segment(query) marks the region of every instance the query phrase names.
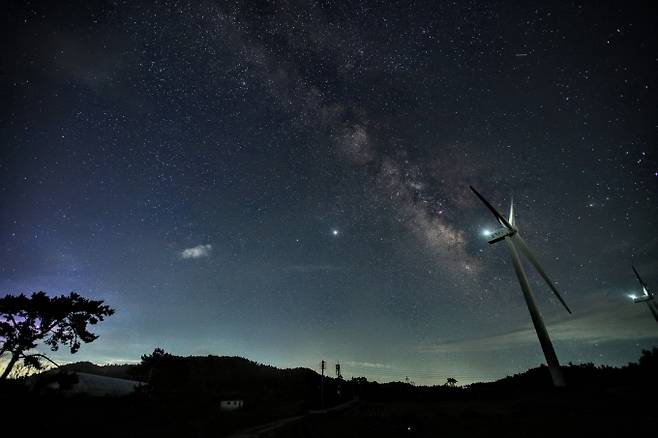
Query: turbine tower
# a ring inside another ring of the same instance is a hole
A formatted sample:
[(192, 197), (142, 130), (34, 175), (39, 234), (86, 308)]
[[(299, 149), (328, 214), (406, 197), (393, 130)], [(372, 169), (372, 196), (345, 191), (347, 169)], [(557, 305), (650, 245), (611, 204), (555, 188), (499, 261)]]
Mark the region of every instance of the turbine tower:
[(541, 345), (555, 387), (565, 387), (565, 380), (547, 330), (531, 289), (526, 272), (523, 267), (519, 254), (520, 251), (534, 267), (570, 315), (571, 311), (544, 270), (519, 234), (515, 221), (513, 203), (511, 204), (509, 218), (507, 219), (502, 215), (473, 187), (469, 186), (475, 194), (495, 216), (502, 228), (490, 234), (488, 243), (493, 244), (502, 240), (506, 241), (518, 280), (520, 284), (533, 324)]
[(638, 272), (633, 265), (632, 268), (636, 276), (636, 277), (642, 288), (643, 295), (639, 296), (634, 295), (630, 295), (634, 302), (637, 303), (646, 302), (656, 321), (658, 324), (658, 310), (657, 305), (654, 299), (656, 295), (649, 291), (647, 285), (640, 276)]

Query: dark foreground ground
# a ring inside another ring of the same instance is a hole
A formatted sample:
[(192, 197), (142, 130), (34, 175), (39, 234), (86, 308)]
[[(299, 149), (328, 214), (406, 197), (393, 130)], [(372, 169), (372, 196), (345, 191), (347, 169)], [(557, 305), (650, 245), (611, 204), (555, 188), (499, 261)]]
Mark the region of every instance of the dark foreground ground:
[(511, 397), (495, 397), (485, 400), (469, 400), (413, 403), (379, 402), (361, 402), (351, 409), (335, 415), (310, 415), (300, 421), (280, 429), (269, 436), (278, 437), (495, 437), (555, 437), (574, 436), (585, 437), (626, 436), (634, 431), (646, 430), (655, 433), (658, 429), (657, 402), (649, 395), (620, 389), (597, 393), (580, 393), (574, 392), (521, 394)]
[[(498, 392), (463, 392), (453, 400), (409, 402), (361, 400), (340, 411), (321, 414), (274, 406), (269, 414), (247, 410), (231, 413), (219, 412), (218, 406), (212, 403), (196, 403), (192, 400), (180, 400), (164, 403), (141, 397), (106, 398), (68, 397), (54, 394), (40, 395), (12, 391), (11, 398), (6, 390), (0, 397), (2, 436), (24, 436), (73, 437), (132, 437), (169, 436), (182, 437), (253, 436), (286, 437), (447, 437), (503, 436), (508, 437), (603, 436), (623, 436), (637, 430), (658, 431), (657, 398), (651, 391), (635, 387), (618, 387), (601, 390), (567, 390), (517, 391), (505, 394)], [(280, 427), (258, 428), (259, 424), (286, 418), (287, 413), (296, 419)]]

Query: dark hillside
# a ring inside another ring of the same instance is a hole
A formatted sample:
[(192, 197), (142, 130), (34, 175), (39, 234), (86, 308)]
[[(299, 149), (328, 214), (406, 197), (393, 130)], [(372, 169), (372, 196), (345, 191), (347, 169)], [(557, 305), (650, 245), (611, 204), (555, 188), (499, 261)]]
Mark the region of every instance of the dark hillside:
[[(655, 416), (658, 367), (658, 349), (643, 352), (640, 361), (618, 368), (588, 364), (564, 366), (568, 387), (558, 390), (551, 387), (547, 368), (543, 366), (494, 382), (473, 384), (467, 387), (419, 386), (399, 382), (387, 383), (370, 382), (364, 378), (353, 378), (347, 382), (325, 377), (326, 406), (331, 406), (358, 396), (359, 402), (344, 410), (323, 414), (308, 414), (319, 407), (320, 375), (306, 368), (280, 369), (238, 357), (178, 357), (156, 350), (153, 354), (144, 356), (141, 365), (99, 366), (87, 363), (70, 364), (62, 368), (115, 377), (125, 377), (152, 382), (147, 389), (129, 396), (113, 397), (67, 396), (56, 391), (29, 392), (17, 381), (4, 382), (0, 390), (0, 402), (4, 410), (3, 431), (20, 431), (27, 423), (31, 434), (86, 436), (92, 431), (94, 436), (224, 436), (232, 432), (281, 419), (295, 417), (296, 421), (277, 428), (269, 436), (366, 436), (375, 432), (380, 436), (479, 436), (503, 433), (508, 436), (551, 436), (566, 429), (576, 434), (599, 433), (622, 433), (633, 420), (652, 427), (657, 427)], [(219, 402), (226, 399), (240, 399), (245, 401), (244, 409), (233, 412), (220, 411)], [(40, 410), (40, 422), (30, 421), (31, 411), (24, 406), (48, 406), (48, 410)], [(339, 385), (342, 396), (336, 396)]]

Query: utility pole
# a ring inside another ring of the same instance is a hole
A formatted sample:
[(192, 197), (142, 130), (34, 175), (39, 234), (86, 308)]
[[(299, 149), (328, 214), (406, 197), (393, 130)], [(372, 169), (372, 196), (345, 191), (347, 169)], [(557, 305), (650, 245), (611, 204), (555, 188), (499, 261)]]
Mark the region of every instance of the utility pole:
[(341, 385), (343, 377), (341, 373), (341, 370), (340, 363), (337, 362), (335, 366), (337, 383), (337, 387), (336, 390), (338, 399), (340, 400), (342, 395), (342, 390)]
[(321, 368), (321, 409), (324, 409), (324, 373), (326, 366), (326, 362), (325, 360), (321, 360), (321, 364), (320, 362)]

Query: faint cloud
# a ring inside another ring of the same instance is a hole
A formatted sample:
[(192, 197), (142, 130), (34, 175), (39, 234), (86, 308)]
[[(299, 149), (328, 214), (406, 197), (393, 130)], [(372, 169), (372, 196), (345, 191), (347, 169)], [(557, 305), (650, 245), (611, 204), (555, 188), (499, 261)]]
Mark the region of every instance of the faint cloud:
[[(611, 307), (575, 318), (562, 320), (551, 324), (547, 324), (550, 336), (553, 341), (579, 342), (591, 344), (613, 341), (635, 340), (651, 338), (656, 338), (655, 322), (652, 318), (646, 306), (626, 305), (627, 306)], [(470, 352), (483, 352), (519, 348), (538, 342), (535, 331), (529, 326), (527, 329), (521, 329), (486, 337), (444, 342), (420, 347), (420, 351), (443, 353)]]
[(393, 369), (393, 367), (389, 365), (380, 363), (363, 362), (353, 361), (348, 361), (344, 363), (344, 364), (348, 366), (362, 368), (386, 369)]
[(320, 272), (326, 272), (341, 271), (345, 269), (345, 268), (338, 266), (326, 264), (298, 264), (296, 265), (290, 265), (283, 268), (284, 271), (291, 272), (305, 273)]
[(196, 259), (210, 256), (212, 249), (212, 244), (206, 244), (204, 245), (198, 245), (194, 247), (184, 249), (180, 254), (181, 258), (186, 259)]

